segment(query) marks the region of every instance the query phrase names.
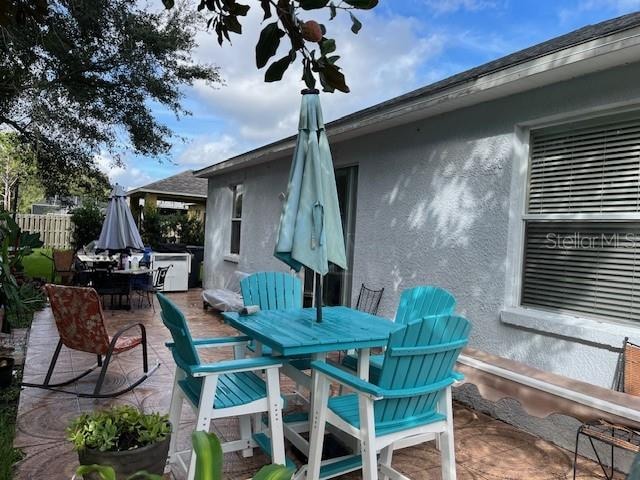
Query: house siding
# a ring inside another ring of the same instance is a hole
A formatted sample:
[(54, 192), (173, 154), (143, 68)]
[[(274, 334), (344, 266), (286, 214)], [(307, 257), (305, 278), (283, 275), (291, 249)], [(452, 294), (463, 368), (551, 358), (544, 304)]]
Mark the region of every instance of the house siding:
[[(458, 309), (473, 322), (471, 346), (548, 371), (606, 387), (612, 385), (618, 354), (595, 344), (549, 334), (542, 334), (504, 324), (499, 319), (505, 300), (505, 274), (507, 259), (511, 184), (516, 125), (538, 119), (640, 100), (640, 64), (632, 64), (545, 87), (332, 145), (335, 165), (359, 165), (353, 276), (354, 298), (361, 283), (386, 287), (379, 312), (392, 318), (401, 290), (419, 284), (434, 284), (449, 289), (458, 299)], [(207, 212), (205, 287), (221, 286), (232, 271), (287, 270), (272, 256), (281, 206), (280, 193), (286, 190), (290, 158), (283, 159), (210, 179)], [(237, 264), (225, 260), (230, 234), (231, 191), (226, 186), (241, 180), (245, 184), (240, 255)]]

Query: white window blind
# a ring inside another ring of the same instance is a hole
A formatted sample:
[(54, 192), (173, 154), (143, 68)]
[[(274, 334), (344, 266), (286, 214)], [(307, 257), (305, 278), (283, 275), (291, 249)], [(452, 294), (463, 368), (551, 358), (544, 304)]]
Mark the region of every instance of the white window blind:
[(640, 117), (598, 125), (578, 127), (571, 130), (559, 130), (532, 132), (530, 147), (531, 156), (528, 207), (529, 213), (640, 212), (639, 194), (640, 178)]
[[(605, 319), (640, 321), (640, 112), (533, 131), (530, 137), (530, 160), (521, 299), (523, 305)], [(588, 213), (589, 222), (580, 217)]]

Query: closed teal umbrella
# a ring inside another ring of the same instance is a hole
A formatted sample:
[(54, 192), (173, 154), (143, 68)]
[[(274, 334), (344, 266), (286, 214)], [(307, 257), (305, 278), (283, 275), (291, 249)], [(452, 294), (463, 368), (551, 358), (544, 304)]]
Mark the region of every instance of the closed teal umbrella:
[[(310, 90), (303, 93), (299, 124), (299, 131), (289, 178), (288, 189), (281, 216), (275, 252), (275, 256), (298, 272), (304, 265), (323, 277), (328, 271), (328, 261), (347, 269), (344, 239), (331, 153), (324, 126), (318, 91)], [(321, 282), (317, 282), (316, 303), (319, 312), (318, 321), (321, 317), (321, 301), (320, 288)]]

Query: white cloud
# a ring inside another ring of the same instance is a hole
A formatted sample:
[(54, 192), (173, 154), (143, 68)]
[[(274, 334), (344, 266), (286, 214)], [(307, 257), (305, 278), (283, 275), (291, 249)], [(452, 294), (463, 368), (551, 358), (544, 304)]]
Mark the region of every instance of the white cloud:
[(571, 8), (561, 8), (558, 12), (559, 19), (563, 23), (568, 23), (577, 18), (579, 13), (588, 11), (601, 10), (613, 11), (617, 14), (631, 13), (640, 9), (640, 0), (581, 0)]
[(182, 153), (177, 157), (177, 163), (192, 168), (200, 168), (223, 161), (241, 152), (237, 139), (229, 135), (225, 134), (215, 138), (199, 137), (188, 145)]
[(461, 10), (476, 11), (488, 9), (492, 9), (498, 7), (498, 2), (485, 0), (425, 0), (424, 3), (437, 14), (447, 14), (456, 12)]
[[(299, 91), (305, 87), (301, 79), (299, 61), (292, 65), (281, 82), (267, 83), (263, 82), (264, 70), (257, 70), (254, 57), (255, 45), (261, 28), (260, 8), (254, 8), (243, 22), (244, 35), (232, 37), (233, 44), (219, 47), (213, 33), (202, 33), (198, 38), (200, 46), (196, 54), (198, 60), (219, 65), (227, 86), (215, 90), (198, 83), (195, 88), (196, 97), (219, 117), (223, 118), (227, 127), (223, 136), (218, 132), (211, 138), (201, 137), (196, 144), (189, 148), (179, 162), (184, 164), (188, 160), (199, 163), (205, 150), (209, 149), (209, 155), (217, 155), (226, 151), (237, 153), (296, 133), (300, 100)], [(336, 53), (344, 58), (339, 61), (351, 90), (350, 94), (335, 93), (321, 95), (326, 122), (393, 97), (420, 86), (424, 81), (420, 72), (429, 61), (441, 54), (445, 44), (445, 35), (433, 33), (423, 36), (424, 26), (415, 19), (403, 17), (383, 17), (373, 12), (358, 12), (364, 26), (358, 35), (351, 34), (349, 17), (343, 15), (331, 22), (325, 21), (329, 37), (336, 39), (338, 48)], [(286, 37), (275, 59), (287, 53)], [(324, 21), (316, 12), (309, 12), (309, 17)]]
[(125, 165), (119, 165), (107, 154), (103, 152), (95, 157), (95, 161), (99, 169), (107, 175), (111, 184), (117, 183), (121, 185), (127, 190), (152, 182), (159, 179), (149, 175), (148, 172), (136, 167), (129, 166), (125, 161)]

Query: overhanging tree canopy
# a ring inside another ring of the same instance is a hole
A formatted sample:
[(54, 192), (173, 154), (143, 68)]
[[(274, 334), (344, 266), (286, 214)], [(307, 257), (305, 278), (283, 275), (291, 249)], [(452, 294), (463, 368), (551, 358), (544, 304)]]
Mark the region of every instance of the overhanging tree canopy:
[(72, 177), (91, 179), (96, 173), (95, 155), (105, 152), (117, 161), (125, 151), (156, 157), (169, 151), (172, 131), (155, 118), (151, 106), (156, 103), (180, 116), (187, 113), (181, 106), (181, 88), (198, 80), (214, 83), (219, 81), (217, 67), (194, 62), (191, 54), (195, 47), (195, 36), (201, 20), (195, 11), (178, 8), (160, 12), (145, 11), (133, 0), (3, 0), (0, 4), (0, 127), (14, 129), (22, 143), (27, 144), (35, 154), (44, 186), (49, 192), (66, 193)]

